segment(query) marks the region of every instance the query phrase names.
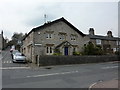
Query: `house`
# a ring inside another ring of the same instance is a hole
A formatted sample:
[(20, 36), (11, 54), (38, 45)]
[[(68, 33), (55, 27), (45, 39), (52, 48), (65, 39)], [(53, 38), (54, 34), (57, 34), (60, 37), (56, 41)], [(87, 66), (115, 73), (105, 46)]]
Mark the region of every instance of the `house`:
[(73, 55), (73, 52), (78, 52), (82, 51), (82, 47), (85, 46), (83, 45), (90, 41), (89, 37), (82, 33), (82, 32), (72, 25), (72, 24), (62, 17), (62, 18), (56, 20), (51, 22), (46, 23), (43, 25), (32, 29), (23, 40), (22, 51), (26, 56), (29, 61), (35, 63), (37, 63), (38, 58), (42, 55), (53, 55), (54, 53), (58, 53), (62, 55)]
[(30, 62), (37, 63), (40, 56), (47, 55), (53, 55), (57, 53), (58, 54), (67, 56), (68, 55), (73, 55), (75, 51), (76, 52), (81, 52), (83, 49), (84, 45), (91, 41), (93, 43), (102, 47), (102, 49), (106, 52), (104, 53), (112, 54), (119, 50), (120, 44), (120, 38), (116, 37), (113, 37), (112, 32), (110, 31), (108, 31), (107, 36), (103, 36), (97, 35), (94, 34), (94, 29), (92, 28), (89, 29), (89, 34), (83, 34), (82, 32), (72, 25), (72, 24), (62, 17), (63, 18), (58, 19), (54, 21), (45, 23), (45, 24), (38, 27), (32, 29), (25, 37), (22, 42), (23, 44), (21, 48), (21, 50), (25, 55), (29, 61)]
[(3, 36), (3, 31), (1, 31), (0, 38), (0, 50), (3, 50), (5, 47), (5, 40)]
[(104, 52), (108, 54), (112, 54), (119, 50), (120, 46), (120, 38), (116, 37), (113, 37), (112, 32), (113, 31), (108, 31), (106, 36), (96, 35), (95, 36), (94, 29), (92, 28), (89, 29), (89, 34), (86, 36), (89, 36), (91, 42), (92, 42), (96, 45), (100, 45), (104, 51)]

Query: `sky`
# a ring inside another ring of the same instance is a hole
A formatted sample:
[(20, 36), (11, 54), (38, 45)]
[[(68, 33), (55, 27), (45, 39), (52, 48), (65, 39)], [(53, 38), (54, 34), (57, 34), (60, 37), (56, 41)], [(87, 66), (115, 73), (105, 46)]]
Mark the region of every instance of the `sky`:
[(4, 32), (4, 37), (6, 37), (10, 39), (14, 32), (23, 33), (27, 33), (31, 31), (31, 29), (44, 24), (44, 17), (45, 13), (47, 15), (46, 20), (49, 21), (53, 21), (62, 17), (63, 17), (68, 21), (82, 32), (85, 34), (89, 34), (88, 33), (89, 28), (94, 28), (95, 30), (95, 34), (97, 35), (101, 35), (105, 36), (107, 35), (107, 31), (111, 30), (113, 34), (113, 36), (118, 36), (118, 4), (117, 0), (107, 0), (106, 2), (101, 0), (90, 0), (89, 2), (84, 0), (85, 1), (79, 0), (66, 0), (62, 2), (61, 1), (53, 0), (48, 1), (46, 0), (43, 1), (39, 0), (0, 0), (0, 31), (3, 30)]

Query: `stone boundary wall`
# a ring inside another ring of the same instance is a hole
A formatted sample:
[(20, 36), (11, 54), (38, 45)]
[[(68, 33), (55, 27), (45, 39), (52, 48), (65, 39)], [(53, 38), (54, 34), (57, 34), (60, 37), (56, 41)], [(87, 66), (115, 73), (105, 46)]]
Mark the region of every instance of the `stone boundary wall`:
[(57, 65), (61, 65), (74, 64), (78, 64), (89, 63), (93, 63), (106, 62), (115, 61), (119, 61), (120, 60), (120, 56), (114, 55), (110, 55), (112, 56), (40, 56), (39, 61), (39, 65), (42, 66)]

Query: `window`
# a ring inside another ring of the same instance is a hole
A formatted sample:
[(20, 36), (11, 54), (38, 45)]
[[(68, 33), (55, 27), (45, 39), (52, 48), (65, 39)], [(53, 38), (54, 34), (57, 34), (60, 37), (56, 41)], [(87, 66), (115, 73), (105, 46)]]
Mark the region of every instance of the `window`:
[(67, 33), (63, 32), (59, 32), (58, 36), (59, 34), (59, 39), (62, 40), (66, 40)]
[(60, 36), (60, 40), (65, 40), (65, 35), (64, 34), (60, 34), (62, 35), (58, 35)]
[(120, 41), (116, 41), (116, 45), (120, 45)]
[(76, 41), (77, 37), (77, 35), (76, 34), (72, 34), (70, 35), (71, 41)]
[(71, 40), (73, 41), (76, 41), (76, 36), (71, 36)]
[(52, 47), (50, 47), (50, 53), (52, 53)]
[(48, 55), (52, 55), (53, 54), (53, 50), (51, 46), (47, 46), (46, 49), (47, 56)]
[(52, 37), (52, 33), (47, 33), (46, 36), (47, 39), (51, 39)]
[(47, 53), (49, 53), (49, 47), (47, 47)]
[(100, 39), (96, 39), (96, 43), (97, 45), (101, 45), (101, 40)]

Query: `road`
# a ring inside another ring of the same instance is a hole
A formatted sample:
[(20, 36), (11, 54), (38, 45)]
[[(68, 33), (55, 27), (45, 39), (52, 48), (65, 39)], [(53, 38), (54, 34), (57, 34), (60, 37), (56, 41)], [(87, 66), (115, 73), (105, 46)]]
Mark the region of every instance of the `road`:
[(10, 62), (12, 61), (9, 51), (4, 51), (3, 54), (2, 64), (2, 68), (0, 68), (2, 71), (2, 88), (89, 88), (90, 85), (96, 82), (101, 81), (107, 81), (113, 79), (118, 79), (118, 63), (114, 62), (101, 63), (95, 64), (86, 64), (68, 65), (51, 66), (50, 65), (51, 69), (44, 67), (38, 67), (32, 68), (27, 66), (29, 65), (25, 64), (15, 63)]

